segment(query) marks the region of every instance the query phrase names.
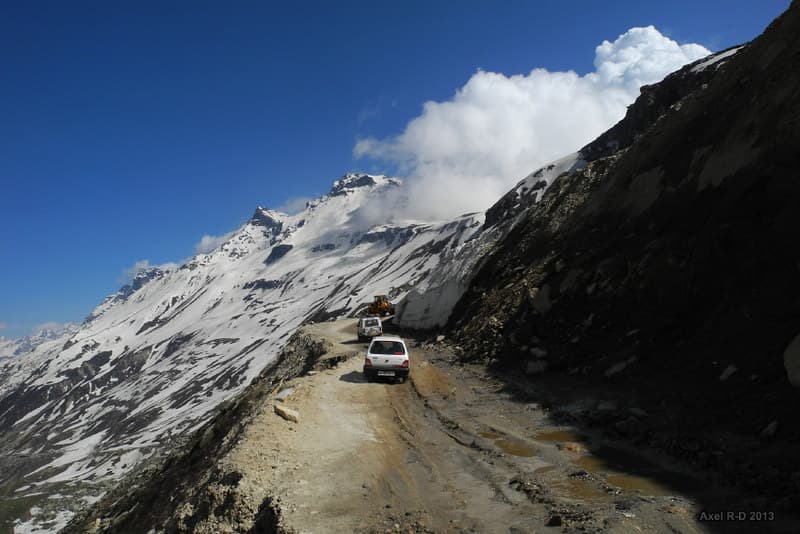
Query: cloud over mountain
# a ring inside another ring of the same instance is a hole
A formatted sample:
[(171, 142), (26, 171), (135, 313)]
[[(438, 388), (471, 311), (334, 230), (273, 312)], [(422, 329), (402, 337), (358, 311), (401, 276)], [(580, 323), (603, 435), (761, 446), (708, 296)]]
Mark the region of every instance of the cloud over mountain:
[(580, 148), (623, 117), (627, 106), (635, 100), (642, 85), (654, 83), (685, 64), (707, 55), (711, 52), (699, 44), (680, 44), (662, 34), (652, 26), (631, 28), (612, 42), (605, 41), (595, 48), (594, 71), (581, 76), (574, 71), (552, 72), (538, 68), (525, 75), (511, 75), (479, 70), (446, 102), (425, 102), (421, 114), (410, 121), (399, 135), (383, 139), (367, 138), (358, 140), (353, 149), (354, 157), (394, 163), (409, 178), (408, 197), (402, 201), (401, 216), (423, 216), (446, 217), (486, 208), (520, 179), (539, 166)]

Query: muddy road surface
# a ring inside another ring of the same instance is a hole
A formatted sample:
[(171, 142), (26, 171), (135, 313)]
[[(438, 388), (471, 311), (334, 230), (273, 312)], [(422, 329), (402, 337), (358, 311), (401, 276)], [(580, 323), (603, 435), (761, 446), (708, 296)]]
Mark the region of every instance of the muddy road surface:
[[(549, 406), (523, 400), (495, 378), (489, 377), (481, 366), (462, 365), (441, 345), (421, 344), (410, 338), (411, 379), (405, 383), (365, 381), (361, 371), (365, 344), (356, 340), (354, 319), (308, 326), (308, 331), (330, 341), (334, 347), (325, 357), (332, 365), (280, 386), (227, 460), (253, 490), (254, 503), (266, 493), (274, 500), (283, 530), (302, 533), (357, 532), (475, 532), (484, 533), (585, 531), (592, 532), (718, 532), (714, 524), (696, 520), (701, 507), (690, 496), (702, 491), (702, 482), (665, 458), (575, 431), (571, 426), (553, 423)], [(297, 411), (300, 420), (289, 421), (276, 415), (275, 405)]]

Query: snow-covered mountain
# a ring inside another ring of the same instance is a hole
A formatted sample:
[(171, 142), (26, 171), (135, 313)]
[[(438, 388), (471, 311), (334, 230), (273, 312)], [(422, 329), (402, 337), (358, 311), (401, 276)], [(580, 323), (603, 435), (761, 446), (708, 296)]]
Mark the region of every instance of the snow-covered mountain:
[(44, 343), (60, 339), (66, 336), (69, 336), (76, 332), (79, 326), (73, 323), (68, 323), (51, 327), (41, 328), (30, 335), (19, 338), (7, 338), (0, 336), (0, 359), (5, 358), (9, 358), (22, 355), (33, 350), (40, 345)]
[(626, 148), (668, 108), (715, 70), (717, 62), (693, 71), (688, 67), (657, 85), (646, 89), (623, 121), (579, 152), (532, 172), (485, 213), (468, 214), (446, 222), (401, 221), (370, 226), (376, 208), (403, 186), (399, 179), (352, 173), (335, 182), (330, 192), (294, 216), (258, 207), (250, 220), (214, 251), (196, 256), (179, 268), (155, 268), (139, 273), (131, 283), (107, 298), (71, 336), (42, 344), (20, 357), (0, 360), (0, 496), (41, 497), (68, 520), (69, 512), (94, 499), (146, 458), (162, 456), (207, 421), (224, 402), (243, 390), (276, 356), (287, 339), (301, 323), (355, 315), (378, 293), (387, 293), (398, 305), (398, 322), (411, 328), (443, 325), (498, 242), (525, 217), (526, 207), (537, 202), (556, 179)]
[(396, 302), (438, 265), (447, 262), (483, 227), (483, 214), (466, 215), (444, 223), (406, 222), (365, 227), (361, 211), (403, 185), (398, 179), (350, 173), (336, 182), (328, 195), (307, 204), (305, 210), (293, 216), (260, 207), (229, 240), (210, 253), (198, 255), (177, 269), (154, 268), (137, 275), (133, 282), (107, 298), (70, 337), (42, 344), (22, 357), (5, 360), (0, 364), (0, 446), (5, 453), (0, 462), (0, 484), (13, 488), (16, 497), (35, 493), (96, 496), (148, 456), (161, 454), (203, 424), (223, 402), (239, 392), (274, 359), (288, 336), (302, 323), (354, 314), (371, 300), (373, 294), (386, 293)]

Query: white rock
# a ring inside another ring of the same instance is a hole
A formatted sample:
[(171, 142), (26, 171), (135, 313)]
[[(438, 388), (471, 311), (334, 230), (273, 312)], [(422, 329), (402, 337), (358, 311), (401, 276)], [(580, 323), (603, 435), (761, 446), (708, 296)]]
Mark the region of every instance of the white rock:
[(276, 404), (274, 406), (274, 410), (276, 414), (289, 421), (299, 423), (299, 418), (300, 416), (298, 411)]
[(735, 365), (731, 364), (726, 368), (720, 376), (719, 379), (721, 381), (725, 381), (731, 376), (738, 371), (738, 369)]
[(283, 400), (290, 396), (294, 391), (294, 387), (290, 387), (282, 390), (278, 393), (276, 394), (275, 399), (278, 400)]
[(539, 374), (543, 372), (547, 369), (548, 365), (546, 361), (539, 360), (537, 361), (528, 361), (526, 368), (526, 374), (531, 375)]
[(784, 358), (784, 364), (787, 371), (788, 379), (793, 387), (800, 387), (800, 335), (797, 335), (786, 349), (783, 356)]

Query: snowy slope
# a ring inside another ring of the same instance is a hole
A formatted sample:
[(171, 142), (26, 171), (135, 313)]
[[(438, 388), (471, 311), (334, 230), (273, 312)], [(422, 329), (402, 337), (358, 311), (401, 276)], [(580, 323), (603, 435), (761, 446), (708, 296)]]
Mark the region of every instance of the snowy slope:
[(402, 184), (388, 177), (350, 174), (335, 183), (329, 194), (308, 204), (303, 212), (291, 216), (262, 208), (224, 244), (209, 254), (201, 254), (175, 270), (154, 269), (139, 274), (130, 286), (107, 298), (69, 339), (42, 344), (31, 353), (0, 363), (0, 447), (9, 454), (0, 460), (0, 482), (14, 485), (18, 495), (54, 491), (65, 483), (83, 482), (84, 494), (100, 493), (105, 485), (123, 476), (145, 457), (162, 452), (207, 420), (217, 406), (243, 389), (275, 357), (285, 340), (302, 322), (352, 314), (370, 301), (373, 294), (388, 293), (396, 302), (482, 227), (483, 214), (464, 216), (448, 223), (428, 224), (416, 222), (361, 227), (359, 210)]
[(71, 335), (78, 330), (78, 324), (68, 323), (55, 328), (43, 328), (38, 330), (32, 334), (24, 337), (11, 339), (0, 336), (0, 359), (5, 358), (9, 358), (22, 355), (33, 350), (41, 344)]
[(532, 172), (501, 198), (484, 216), (484, 226), (464, 245), (452, 250), (445, 261), (439, 262), (429, 274), (412, 288), (397, 308), (396, 322), (406, 328), (424, 329), (445, 325), (456, 304), (464, 293), (483, 262), (488, 258), (493, 246), (512, 229), (525, 209), (535, 203), (547, 189), (560, 175), (580, 168), (586, 164), (580, 153), (576, 152)]

